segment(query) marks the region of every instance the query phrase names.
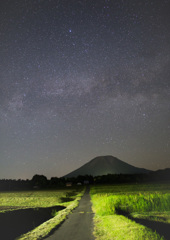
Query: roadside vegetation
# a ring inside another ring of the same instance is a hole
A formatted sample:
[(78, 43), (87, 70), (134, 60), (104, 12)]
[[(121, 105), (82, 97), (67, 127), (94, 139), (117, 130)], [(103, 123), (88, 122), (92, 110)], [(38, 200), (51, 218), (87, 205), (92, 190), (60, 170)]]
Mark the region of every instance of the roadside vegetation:
[(97, 240), (108, 240), (115, 239), (120, 240), (125, 239), (130, 240), (134, 239), (143, 240), (161, 240), (165, 239), (164, 237), (159, 235), (156, 231), (153, 231), (149, 228), (143, 225), (136, 222), (135, 220), (138, 219), (152, 220), (153, 221), (158, 222), (170, 223), (170, 184), (124, 184), (126, 185), (98, 186), (93, 186), (91, 189), (91, 195), (93, 207), (93, 210), (95, 214), (94, 221), (94, 233)]
[(66, 208), (60, 211), (51, 213), (52, 218), (45, 222), (40, 225), (31, 231), (17, 238), (21, 240), (30, 239), (30, 240), (37, 239), (35, 240), (41, 239), (48, 235), (53, 229), (63, 221), (64, 221), (67, 216), (78, 204), (82, 196), (84, 191), (83, 187), (72, 187), (68, 188), (65, 188), (57, 190), (46, 190), (18, 192), (4, 192), (0, 193), (0, 212), (12, 211), (17, 209), (36, 208), (34, 209), (41, 208), (46, 208), (54, 206), (65, 206)]

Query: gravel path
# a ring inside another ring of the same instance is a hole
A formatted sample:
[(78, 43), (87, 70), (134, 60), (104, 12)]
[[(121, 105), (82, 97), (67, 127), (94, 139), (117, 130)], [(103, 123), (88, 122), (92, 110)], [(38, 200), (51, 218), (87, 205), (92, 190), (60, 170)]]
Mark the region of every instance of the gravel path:
[(70, 214), (66, 220), (52, 235), (47, 238), (44, 239), (46, 240), (94, 240), (94, 238), (92, 234), (93, 230), (93, 214), (91, 209), (91, 205), (89, 192), (89, 188), (88, 186), (84, 195), (80, 201), (79, 206)]

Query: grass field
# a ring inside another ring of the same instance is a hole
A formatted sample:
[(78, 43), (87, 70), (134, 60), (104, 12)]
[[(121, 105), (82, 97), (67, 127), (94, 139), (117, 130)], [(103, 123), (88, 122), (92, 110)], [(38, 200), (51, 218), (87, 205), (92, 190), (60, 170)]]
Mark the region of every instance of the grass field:
[(66, 188), (68, 189), (63, 189), (51, 191), (50, 190), (44, 191), (35, 191), (7, 192), (1, 192), (0, 195), (0, 209), (3, 205), (3, 207), (14, 207), (19, 207), (23, 208), (24, 207), (28, 208), (33, 207), (49, 207), (57, 205), (60, 205), (67, 206), (69, 201), (68, 200), (73, 201), (77, 193), (75, 189), (70, 189)]
[(47, 235), (54, 228), (62, 221), (63, 221), (70, 212), (77, 206), (80, 199), (84, 191), (82, 187), (78, 188), (70, 187), (72, 188), (66, 188), (58, 190), (52, 190), (54, 191), (49, 190), (45, 191), (41, 190), (37, 191), (5, 192), (0, 192), (0, 212), (4, 212), (11, 211), (18, 209), (34, 208), (47, 208), (53, 206), (65, 206), (65, 209), (58, 212), (52, 213), (53, 216), (54, 217), (40, 225), (36, 228), (20, 237), (18, 239), (22, 240), (27, 239), (41, 239)]
[(142, 224), (137, 223), (140, 218), (141, 222), (145, 220), (145, 223), (152, 223), (152, 225), (160, 222), (166, 224), (170, 223), (170, 184), (129, 184), (124, 185), (100, 186), (93, 186), (91, 189), (91, 195), (93, 206), (93, 210), (95, 213), (94, 221), (95, 225), (94, 232), (96, 239), (101, 240), (108, 240), (115, 239), (119, 240), (125, 239), (130, 240), (134, 239), (145, 240), (161, 240), (165, 239), (165, 238), (149, 228)]

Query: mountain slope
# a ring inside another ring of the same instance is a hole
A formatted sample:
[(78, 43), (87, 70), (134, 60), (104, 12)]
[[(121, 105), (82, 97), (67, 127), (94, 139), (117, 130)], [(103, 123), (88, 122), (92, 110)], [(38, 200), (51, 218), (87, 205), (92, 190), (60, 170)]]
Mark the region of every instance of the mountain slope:
[(146, 173), (150, 171), (142, 168), (138, 168), (124, 162), (115, 157), (111, 156), (100, 156), (93, 159), (79, 168), (64, 176), (64, 177), (68, 178), (72, 177), (76, 177), (80, 175), (88, 175), (97, 176), (111, 174), (131, 174)]

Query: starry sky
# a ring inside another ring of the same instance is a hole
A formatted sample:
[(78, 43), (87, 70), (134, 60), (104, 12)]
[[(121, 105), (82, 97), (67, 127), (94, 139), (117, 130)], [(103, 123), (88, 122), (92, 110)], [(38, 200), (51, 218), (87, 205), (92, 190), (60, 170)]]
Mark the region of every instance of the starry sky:
[(60, 177), (81, 166), (97, 156), (104, 155), (112, 155), (132, 165), (153, 170), (162, 169), (170, 167), (170, 44), (170, 0), (30, 0), (6, 0), (0, 2), (0, 179), (31, 179), (34, 174), (44, 174), (47, 178)]

